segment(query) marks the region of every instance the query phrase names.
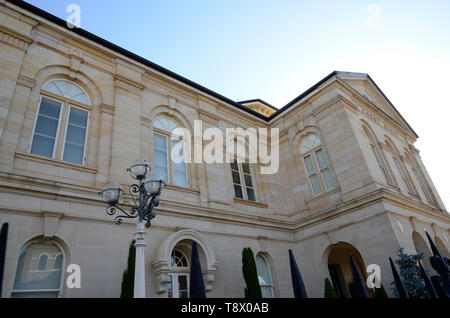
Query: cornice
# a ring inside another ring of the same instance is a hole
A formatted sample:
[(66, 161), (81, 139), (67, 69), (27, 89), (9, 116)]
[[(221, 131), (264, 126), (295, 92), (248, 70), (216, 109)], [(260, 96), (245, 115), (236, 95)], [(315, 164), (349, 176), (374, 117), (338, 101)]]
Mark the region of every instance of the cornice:
[(23, 34), (17, 32), (4, 26), (0, 25), (0, 42), (2, 42), (8, 45), (24, 51), (26, 50), (29, 44), (33, 42), (33, 39)]

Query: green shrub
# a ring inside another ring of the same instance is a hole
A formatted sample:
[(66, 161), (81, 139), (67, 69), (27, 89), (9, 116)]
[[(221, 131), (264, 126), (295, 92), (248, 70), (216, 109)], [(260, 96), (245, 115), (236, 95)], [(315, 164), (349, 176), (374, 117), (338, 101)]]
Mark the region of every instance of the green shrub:
[(242, 269), (244, 278), (246, 283), (245, 294), (245, 298), (262, 298), (262, 294), (258, 278), (256, 265), (253, 252), (250, 247), (243, 249), (242, 254)]
[(339, 298), (339, 296), (337, 294), (337, 293), (332, 284), (328, 278), (326, 278), (325, 281), (325, 288), (324, 297), (327, 298)]
[(132, 240), (129, 247), (129, 253), (128, 258), (127, 269), (124, 271), (123, 276), (121, 288), (121, 293), (120, 298), (133, 298), (134, 294), (134, 289), (135, 267), (135, 261), (136, 255), (135, 240)]

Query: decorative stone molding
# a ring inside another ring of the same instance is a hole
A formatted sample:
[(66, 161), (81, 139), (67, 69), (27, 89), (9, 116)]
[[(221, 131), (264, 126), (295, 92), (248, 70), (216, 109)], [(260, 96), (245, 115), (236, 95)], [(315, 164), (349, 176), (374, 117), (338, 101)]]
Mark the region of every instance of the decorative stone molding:
[(62, 213), (50, 212), (44, 211), (40, 214), (43, 218), (43, 236), (46, 238), (50, 238), (54, 237), (59, 223), (60, 218), (64, 216), (64, 214)]
[(151, 125), (151, 121), (153, 121), (149, 118), (142, 116), (140, 117), (141, 121), (141, 124), (146, 127), (150, 127)]
[(100, 108), (100, 112), (102, 113), (106, 113), (111, 115), (115, 115), (114, 114), (115, 107), (114, 106), (102, 103), (99, 107)]
[(71, 79), (75, 79), (79, 71), (81, 64), (85, 61), (79, 56), (74, 54), (70, 54), (70, 67), (69, 76)]
[(10, 29), (3, 26), (0, 26), (0, 42), (2, 42), (6, 44), (22, 50), (26, 50), (29, 44), (33, 42), (33, 39), (27, 36)]
[(23, 75), (19, 74), (17, 81), (17, 84), (21, 85), (30, 89), (32, 89), (34, 86), (36, 82), (37, 81), (33, 79)]
[(120, 75), (115, 74), (117, 75), (114, 75), (115, 83), (115, 87), (121, 88), (125, 90), (133, 93), (137, 95), (140, 95), (142, 90), (144, 89), (144, 85), (143, 85), (132, 80), (126, 78)]
[(176, 99), (172, 97), (168, 97), (168, 104), (169, 108), (175, 110), (176, 108), (176, 101), (177, 101)]
[(215, 274), (218, 264), (216, 260), (215, 254), (210, 243), (203, 235), (196, 231), (192, 230), (181, 230), (169, 236), (160, 246), (157, 253), (157, 259), (152, 264), (156, 277), (158, 293), (164, 293), (168, 291), (167, 284), (168, 280), (168, 276), (171, 270), (170, 263), (171, 253), (173, 249), (177, 244), (179, 242), (183, 240), (191, 240), (196, 242), (201, 250), (203, 251), (206, 257), (206, 265), (205, 263), (203, 274), (205, 282), (205, 287), (207, 292), (212, 290), (213, 285), (215, 278)]

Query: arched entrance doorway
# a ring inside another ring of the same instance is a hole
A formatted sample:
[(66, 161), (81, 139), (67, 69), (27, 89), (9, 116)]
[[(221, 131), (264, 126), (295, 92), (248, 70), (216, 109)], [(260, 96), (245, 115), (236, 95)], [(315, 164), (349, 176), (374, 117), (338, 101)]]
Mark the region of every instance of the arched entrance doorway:
[(426, 242), (418, 232), (413, 232), (412, 237), (416, 253), (423, 253), (424, 257), (422, 261), (423, 264), (425, 269), (429, 270), (430, 272), (434, 271), (432, 267), (431, 266), (430, 261), (429, 259), (432, 255), (431, 251)]
[(434, 240), (435, 244), (441, 255), (441, 256), (446, 257), (450, 259), (450, 253), (449, 251), (442, 240), (437, 236), (435, 236)]
[(329, 247), (328, 262), (328, 267), (331, 279), (336, 291), (341, 298), (356, 298), (356, 294), (353, 273), (350, 264), (349, 255), (352, 254), (364, 279), (367, 280), (364, 261), (361, 255), (355, 247), (348, 243), (341, 242)]

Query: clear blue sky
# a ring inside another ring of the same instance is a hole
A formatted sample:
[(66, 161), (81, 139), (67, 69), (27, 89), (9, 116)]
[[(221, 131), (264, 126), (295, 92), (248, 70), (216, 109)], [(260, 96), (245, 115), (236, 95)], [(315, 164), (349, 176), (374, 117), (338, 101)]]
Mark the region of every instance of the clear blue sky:
[(450, 137), (449, 126), (450, 104), (448, 96), (450, 67), (450, 1), (368, 1), (208, 0), (122, 1), (28, 0), (28, 2), (64, 19), (70, 14), (65, 11), (68, 5), (74, 3), (81, 7), (81, 27), (99, 36), (234, 100), (261, 98), (277, 107), (281, 107), (334, 70), (369, 73), (379, 86), (420, 136), (417, 146), (430, 174), (448, 209), (450, 209), (450, 179), (448, 138), (443, 145), (444, 137)]

